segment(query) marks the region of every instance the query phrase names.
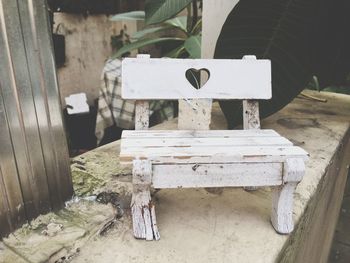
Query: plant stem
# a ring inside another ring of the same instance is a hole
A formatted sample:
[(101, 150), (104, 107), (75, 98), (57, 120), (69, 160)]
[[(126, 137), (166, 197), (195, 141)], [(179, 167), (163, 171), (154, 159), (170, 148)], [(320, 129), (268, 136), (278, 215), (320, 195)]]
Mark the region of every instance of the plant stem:
[(193, 25), (190, 23), (192, 23), (191, 16), (191, 7), (190, 3), (187, 7), (187, 32), (191, 32), (191, 29)]
[[(197, 0), (193, 0), (192, 3), (193, 16), (192, 17), (192, 26), (193, 28), (196, 24), (198, 20), (198, 7)], [(192, 27), (190, 31), (193, 29)]]

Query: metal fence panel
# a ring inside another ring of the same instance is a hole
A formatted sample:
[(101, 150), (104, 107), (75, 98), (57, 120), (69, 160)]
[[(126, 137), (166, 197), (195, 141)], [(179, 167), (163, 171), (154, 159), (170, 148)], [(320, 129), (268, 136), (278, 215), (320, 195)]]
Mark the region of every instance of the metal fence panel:
[(3, 199), (0, 203), (0, 235), (4, 235), (22, 223), (33, 218), (39, 214), (62, 207), (63, 203), (72, 195), (72, 183), (70, 175), (68, 152), (66, 139), (63, 127), (60, 104), (47, 9), (45, 0), (0, 0), (0, 143), (0, 195)]

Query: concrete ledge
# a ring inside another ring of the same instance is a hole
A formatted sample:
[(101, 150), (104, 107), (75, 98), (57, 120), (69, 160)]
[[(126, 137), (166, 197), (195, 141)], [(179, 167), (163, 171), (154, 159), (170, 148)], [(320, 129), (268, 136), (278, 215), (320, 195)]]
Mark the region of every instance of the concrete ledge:
[[(124, 216), (103, 236), (98, 235), (79, 245), (80, 250), (70, 262), (250, 262), (326, 262), (343, 194), (348, 166), (350, 162), (349, 124), (350, 120), (350, 96), (307, 91), (307, 93), (328, 100), (324, 102), (298, 98), (278, 113), (266, 119), (262, 124), (263, 128), (272, 128), (307, 150), (311, 155), (307, 167), (305, 178), (297, 187), (293, 214), (296, 225), (295, 231), (289, 236), (276, 234), (270, 223), (271, 193), (270, 188), (263, 188), (253, 192), (247, 192), (238, 188), (226, 189), (222, 191), (208, 191), (201, 189), (162, 190), (154, 194), (157, 208), (157, 222), (162, 235), (160, 242), (149, 242), (137, 240), (133, 238), (128, 206), (131, 192), (130, 170), (121, 168), (118, 162), (119, 142), (115, 142), (75, 158), (72, 165), (74, 182), (76, 192), (81, 195), (97, 194), (103, 191), (118, 192), (121, 206), (124, 210)], [(213, 110), (213, 129), (225, 128), (225, 119), (216, 105)], [(175, 121), (162, 124), (163, 128), (177, 127)]]

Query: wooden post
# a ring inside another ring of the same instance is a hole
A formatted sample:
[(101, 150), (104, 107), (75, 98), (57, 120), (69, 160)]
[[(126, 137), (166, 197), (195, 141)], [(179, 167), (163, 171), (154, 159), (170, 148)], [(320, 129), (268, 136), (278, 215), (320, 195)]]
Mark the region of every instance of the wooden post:
[(137, 102), (136, 100), (135, 115), (135, 130), (147, 130), (149, 127), (149, 102), (147, 101), (142, 101), (138, 100)]
[(134, 237), (141, 239), (152, 240), (154, 239), (159, 241), (160, 237), (157, 226), (155, 212), (155, 208), (151, 200), (150, 189), (151, 185), (152, 173), (152, 165), (150, 161), (144, 160), (133, 160), (133, 191), (131, 207)]
[(243, 128), (244, 130), (251, 129), (260, 129), (259, 107), (259, 105), (258, 101), (254, 100), (243, 100)]
[[(144, 130), (149, 128), (149, 116), (150, 112), (149, 107), (149, 102), (144, 100), (138, 100), (136, 101), (135, 112), (135, 130)], [(138, 53), (137, 58), (142, 59), (149, 59), (151, 55), (147, 54), (139, 54)]]
[[(260, 129), (259, 105), (258, 101), (254, 100), (243, 100), (243, 128), (244, 130), (251, 129)], [(245, 59), (256, 60), (256, 56), (247, 55), (242, 58)], [(245, 190), (249, 191), (253, 191), (258, 189), (258, 187), (244, 187)]]

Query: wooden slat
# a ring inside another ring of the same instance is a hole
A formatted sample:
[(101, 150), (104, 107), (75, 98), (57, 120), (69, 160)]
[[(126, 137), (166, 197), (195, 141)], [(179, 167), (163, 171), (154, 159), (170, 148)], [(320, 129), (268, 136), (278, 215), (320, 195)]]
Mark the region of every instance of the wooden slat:
[(185, 148), (178, 148), (174, 147), (170, 148), (155, 148), (143, 149), (143, 151), (137, 152), (133, 149), (129, 151), (126, 149), (120, 153), (120, 161), (124, 163), (130, 163), (134, 158), (149, 159), (154, 163), (207, 163), (214, 162), (212, 163), (235, 162), (283, 162), (288, 158), (301, 158), (305, 160), (308, 158), (308, 154), (300, 147), (275, 147), (267, 146), (263, 147), (247, 146), (242, 147), (196, 147), (191, 149)]
[[(269, 60), (250, 60), (216, 59), (212, 60), (202, 59), (159, 59), (125, 58), (122, 63), (122, 97), (125, 99), (222, 99), (271, 99), (271, 64)], [(197, 90), (189, 82), (185, 76), (187, 70), (192, 68), (195, 69), (207, 69), (210, 73), (210, 77), (203, 87)]]
[(174, 147), (221, 147), (244, 146), (291, 146), (293, 145), (290, 141), (283, 137), (255, 137), (243, 137), (221, 138), (165, 138), (167, 137), (159, 138), (140, 138), (138, 139), (134, 138), (130, 139), (126, 138), (122, 140), (121, 147), (121, 151), (127, 150), (131, 152), (131, 148), (136, 148), (135, 151), (140, 151), (144, 148)]
[(139, 150), (132, 148), (124, 148), (121, 154), (139, 154), (144, 157), (151, 156), (183, 156), (210, 156), (218, 154), (221, 154), (237, 156), (247, 156), (254, 155), (252, 156), (281, 155), (289, 155), (287, 154), (296, 155), (306, 155), (306, 153), (303, 149), (299, 147), (279, 146), (264, 146), (260, 147), (256, 146), (239, 146), (235, 147), (209, 147), (205, 148), (201, 147), (170, 147), (148, 148), (143, 148)]
[(168, 138), (179, 138), (177, 137), (186, 138), (213, 138), (218, 137), (222, 138), (222, 137), (226, 138), (233, 137), (252, 137), (250, 136), (259, 137), (267, 137), (280, 136), (276, 131), (267, 129), (265, 130), (208, 130), (210, 131), (204, 130), (124, 130), (122, 134), (122, 139), (126, 138), (130, 139), (131, 138), (153, 138), (151, 137), (157, 138), (161, 137)]
[(170, 165), (153, 165), (153, 175), (152, 180), (154, 188), (185, 188), (208, 187), (227, 187), (250, 186), (263, 186), (282, 185), (282, 163), (238, 163), (232, 164), (214, 164)]

